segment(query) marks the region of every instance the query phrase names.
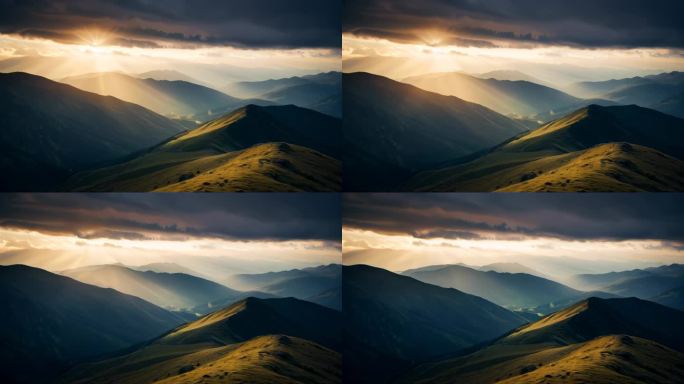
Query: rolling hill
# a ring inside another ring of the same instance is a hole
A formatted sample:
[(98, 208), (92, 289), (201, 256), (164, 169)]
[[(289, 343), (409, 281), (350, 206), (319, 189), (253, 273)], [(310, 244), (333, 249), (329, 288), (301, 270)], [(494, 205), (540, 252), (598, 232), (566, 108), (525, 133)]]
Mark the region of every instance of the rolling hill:
[(345, 356), (357, 356), (345, 364), (345, 380), (352, 382), (383, 382), (412, 361), (419, 361), (447, 354), (451, 354), (497, 337), (521, 324), (527, 323), (525, 319), (484, 299), (452, 289), (443, 288), (424, 283), (407, 276), (403, 276), (381, 269), (363, 265), (344, 266), (343, 273), (343, 308), (345, 319)]
[(684, 156), (684, 146), (679, 144), (684, 137), (684, 120), (652, 110), (635, 106), (604, 107), (591, 105), (528, 133), (522, 134), (503, 143), (474, 160), (451, 167), (420, 173), (406, 183), (404, 189), (412, 190), (459, 191), (534, 191), (547, 190), (554, 191), (665, 191), (682, 190), (681, 160)]
[(681, 287), (674, 288), (659, 294), (649, 299), (650, 300), (666, 306), (684, 311), (684, 286), (679, 286)]
[(202, 278), (182, 273), (164, 273), (149, 271), (140, 271), (117, 265), (95, 265), (60, 272), (62, 275), (70, 277), (81, 282), (106, 288), (113, 288), (120, 292), (139, 297), (154, 304), (168, 309), (181, 310), (204, 308), (200, 313), (208, 313), (214, 305), (210, 303), (219, 301), (231, 303), (249, 296), (259, 296), (260, 292), (241, 292)]
[(204, 86), (181, 80), (157, 80), (153, 78), (139, 78), (120, 73), (110, 72), (103, 72), (64, 78), (60, 81), (86, 91), (107, 96), (111, 96), (137, 104), (163, 115), (178, 117), (187, 117), (197, 120), (204, 121), (216, 118), (222, 114), (249, 104), (257, 104), (266, 105), (270, 103), (260, 100), (245, 100), (236, 98)]
[(583, 100), (549, 87), (525, 80), (500, 80), (493, 78), (480, 78), (457, 72), (434, 73), (406, 78), (402, 81), (425, 90), (449, 96), (455, 96), (465, 100), (485, 106), (504, 115), (546, 121), (567, 113), (592, 103), (606, 105), (614, 104), (607, 100)]
[(40, 77), (23, 73), (0, 74), (0, 97), (3, 101), (0, 111), (0, 123), (4, 128), (0, 131), (0, 143), (2, 150), (0, 157), (0, 170), (7, 181), (2, 183), (0, 189), (6, 191), (31, 191), (54, 190), (57, 185), (75, 172), (125, 156), (156, 144), (182, 131), (183, 127), (172, 121), (142, 107), (110, 97), (100, 96)]
[(458, 265), (449, 265), (425, 270), (409, 270), (401, 273), (423, 282), (447, 288), (453, 288), (483, 298), (501, 306), (511, 309), (533, 308), (550, 303), (579, 298), (583, 293), (559, 283), (543, 278), (525, 273), (502, 273), (491, 271), (481, 271)]
[(551, 383), (588, 381), (605, 383), (624, 382), (676, 382), (684, 372), (681, 362), (684, 337), (678, 325), (684, 317), (684, 313), (658, 304), (636, 299), (605, 299), (590, 298), (533, 323), (521, 327), (488, 346), (466, 356), (420, 365), (398, 382), (423, 383), (472, 382), (484, 383), (503, 382), (517, 383), (542, 381)]
[(456, 98), (425, 91), (413, 86), (394, 81), (387, 78), (366, 73), (344, 74), (343, 82), (344, 116), (344, 144), (346, 149), (343, 161), (345, 190), (385, 190), (394, 188), (418, 170), (433, 169), (444, 162), (453, 160), (493, 146), (526, 130), (525, 125), (479, 105)]
[(338, 351), (341, 344), (341, 314), (337, 311), (295, 299), (265, 299), (248, 298), (180, 327), (126, 354), (98, 362), (79, 366), (67, 373), (62, 381), (73, 383), (106, 383), (110, 382), (143, 383), (162, 380), (169, 383), (192, 382), (193, 378), (208, 379), (203, 375), (210, 375), (214, 381), (237, 382), (250, 373), (249, 382), (295, 382), (295, 377), (300, 377), (303, 383), (318, 383), (330, 378), (334, 382), (341, 382), (340, 373), (341, 359)]
[(2, 317), (0, 331), (0, 368), (2, 372), (3, 382), (29, 383), (40, 382), (51, 382), (55, 375), (74, 363), (119, 350), (158, 336), (184, 322), (181, 318), (144, 300), (109, 289), (99, 288), (39, 269), (20, 265), (0, 266), (0, 288), (2, 292), (4, 313)]
[(241, 274), (233, 276), (226, 280), (229, 285), (251, 290), (265, 292), (282, 297), (293, 297), (314, 302), (334, 309), (341, 310), (341, 298), (339, 293), (341, 285), (342, 266), (338, 264), (331, 264), (316, 267), (264, 273), (260, 274)]
[(328, 72), (314, 75), (276, 79), (262, 81), (240, 82), (230, 84), (223, 88), (225, 92), (247, 98), (257, 98), (267, 100), (279, 104), (293, 104), (298, 106), (315, 110), (341, 119), (342, 107), (341, 93), (342, 89), (342, 74), (338, 72)]
[(118, 164), (100, 169), (77, 174), (62, 186), (66, 190), (113, 191), (324, 191), (339, 190), (341, 179), (339, 161), (334, 158), (340, 155), (341, 121), (317, 112), (293, 106), (279, 106), (263, 107), (248, 105), (229, 114), (171, 138)]

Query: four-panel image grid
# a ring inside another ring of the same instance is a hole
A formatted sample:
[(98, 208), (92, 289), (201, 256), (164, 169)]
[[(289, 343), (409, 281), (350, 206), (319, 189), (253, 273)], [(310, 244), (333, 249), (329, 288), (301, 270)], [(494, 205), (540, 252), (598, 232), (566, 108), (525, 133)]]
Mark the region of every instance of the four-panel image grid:
[(240, 384), (527, 384), (684, 384), (684, 1), (671, 0), (0, 0), (0, 384)]

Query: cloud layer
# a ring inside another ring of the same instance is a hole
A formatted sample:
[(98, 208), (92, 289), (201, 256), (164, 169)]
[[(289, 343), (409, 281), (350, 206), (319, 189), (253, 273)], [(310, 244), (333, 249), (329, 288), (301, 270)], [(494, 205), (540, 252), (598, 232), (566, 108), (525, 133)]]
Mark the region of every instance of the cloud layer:
[(675, 246), (684, 242), (684, 200), (679, 194), (427, 194), (345, 194), (343, 201), (343, 223), (345, 227), (372, 231), (385, 234), (403, 234), (422, 239), (436, 238), (453, 239), (476, 239), (482, 237), (507, 238), (551, 237), (572, 240), (602, 240), (611, 241), (634, 240), (660, 240)]
[(608, 47), (632, 48), (641, 47), (657, 47), (684, 48), (684, 23), (680, 22), (684, 11), (684, 2), (677, 0), (583, 0), (576, 1), (556, 0), (425, 0), (421, 1), (403, 0), (347, 0), (344, 5), (343, 16), (343, 31), (357, 35), (380, 38), (402, 43), (420, 43), (432, 45), (450, 45), (488, 47), (501, 44), (512, 45), (562, 45), (591, 48)]
[(267, 240), (274, 241), (301, 240), (316, 240), (340, 243), (340, 206), (339, 197), (332, 194), (104, 194), (2, 194), (0, 198), (0, 227), (33, 230), (45, 233), (75, 235), (84, 239), (99, 238), (140, 240), (152, 238), (193, 237), (208, 237), (251, 241)]
[(162, 1), (128, 0), (113, 1), (95, 0), (0, 0), (0, 33), (44, 38), (63, 43), (83, 44), (88, 31), (98, 30), (109, 34), (106, 43), (112, 45), (148, 48), (163, 46), (227, 46), (257, 48), (339, 48), (341, 44), (340, 29), (340, 0), (248, 0), (166, 0)]

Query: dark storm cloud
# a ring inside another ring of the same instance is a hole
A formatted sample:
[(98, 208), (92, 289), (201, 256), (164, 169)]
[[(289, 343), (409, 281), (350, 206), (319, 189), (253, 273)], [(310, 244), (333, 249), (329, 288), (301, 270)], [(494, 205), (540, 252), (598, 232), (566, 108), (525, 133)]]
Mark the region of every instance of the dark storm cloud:
[(346, 227), (370, 230), (381, 233), (405, 234), (420, 238), (476, 238), (472, 235), (500, 237), (552, 237), (575, 240), (626, 240), (649, 239), (660, 240), (676, 249), (684, 240), (684, 197), (680, 194), (613, 194), (366, 194), (346, 194), (343, 200), (343, 223)]
[(56, 234), (69, 234), (84, 238), (103, 238), (140, 240), (162, 237), (211, 237), (240, 240), (317, 240), (340, 243), (340, 207), (339, 196), (332, 194), (216, 194), (212, 195), (196, 194), (0, 194), (0, 227), (24, 229)]
[(98, 29), (108, 31), (114, 35), (109, 44), (118, 44), (123, 46), (156, 47), (160, 45), (188, 46), (203, 45), (261, 48), (339, 48), (341, 44), (340, 0), (166, 0), (162, 1), (138, 0), (0, 0), (0, 33), (9, 33), (44, 38), (66, 43), (82, 43), (81, 30)]
[(452, 37), (440, 41), (442, 45), (457, 43), (454, 39), (489, 41), (506, 41), (510, 43), (591, 47), (684, 47), (684, 24), (681, 20), (684, 13), (684, 1), (676, 0), (579, 0), (575, 1), (559, 0), (393, 0), (345, 0), (343, 10), (343, 31), (355, 34), (389, 39), (398, 42), (428, 43), (421, 32), (432, 29), (441, 31)]

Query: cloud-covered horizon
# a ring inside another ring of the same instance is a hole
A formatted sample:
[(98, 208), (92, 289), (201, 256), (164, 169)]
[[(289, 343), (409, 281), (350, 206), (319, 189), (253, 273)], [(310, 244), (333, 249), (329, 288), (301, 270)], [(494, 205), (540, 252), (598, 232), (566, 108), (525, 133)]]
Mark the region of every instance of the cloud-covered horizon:
[(321, 241), (334, 246), (340, 242), (340, 204), (338, 196), (327, 194), (182, 194), (52, 194), (3, 194), (0, 198), (0, 228), (27, 230), (56, 235), (72, 235), (84, 239), (146, 240), (153, 239), (214, 238), (242, 241)]
[(84, 31), (96, 31), (103, 34), (107, 44), (124, 47), (154, 48), (167, 47), (223, 46), (258, 49), (330, 48), (335, 49), (341, 46), (340, 0), (294, 0), (290, 1), (270, 0), (170, 0), (162, 1), (128, 0), (123, 1), (89, 0), (60, 0), (50, 1), (0, 0), (0, 34), (13, 34), (31, 38), (40, 38), (68, 44), (84, 44)]
[(684, 48), (684, 25), (681, 21), (681, 16), (684, 12), (684, 2), (673, 0), (597, 0), (593, 1), (533, 0), (426, 0), (418, 2), (409, 0), (346, 0), (343, 11), (343, 32), (359, 36), (389, 40), (397, 43), (422, 44), (437, 46), (492, 47), (504, 45), (513, 46), (566, 46), (586, 48)]
[(343, 198), (343, 224), (345, 228), (371, 231), (382, 234), (408, 235), (418, 239), (460, 239), (505, 238), (510, 240), (540, 237), (556, 238), (564, 240), (595, 241), (657, 240), (673, 249), (680, 249), (684, 238), (684, 205), (679, 194), (429, 194), (346, 194)]

